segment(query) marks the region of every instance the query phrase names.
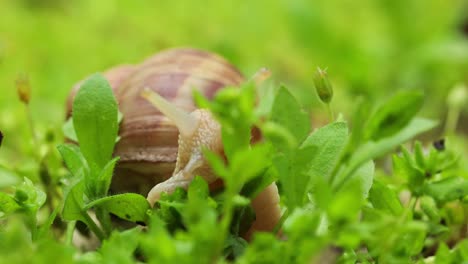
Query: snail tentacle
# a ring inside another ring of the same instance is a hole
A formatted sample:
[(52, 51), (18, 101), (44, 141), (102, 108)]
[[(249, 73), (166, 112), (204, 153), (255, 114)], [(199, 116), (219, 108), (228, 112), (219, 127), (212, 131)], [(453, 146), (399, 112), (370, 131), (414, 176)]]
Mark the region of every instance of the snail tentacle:
[(159, 110), (176, 125), (179, 131), (183, 136), (188, 137), (192, 136), (198, 124), (198, 119), (194, 118), (188, 113), (178, 108), (171, 103), (167, 100), (158, 94), (149, 89), (144, 89), (141, 95), (146, 99), (154, 106)]

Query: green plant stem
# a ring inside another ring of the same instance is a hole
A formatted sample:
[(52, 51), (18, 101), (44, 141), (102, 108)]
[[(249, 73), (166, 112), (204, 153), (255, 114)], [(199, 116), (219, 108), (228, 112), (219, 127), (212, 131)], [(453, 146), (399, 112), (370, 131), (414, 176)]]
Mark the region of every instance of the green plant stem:
[(221, 227), (221, 231), (215, 252), (217, 258), (222, 255), (222, 250), (229, 231), (230, 224), (232, 220), (233, 214), (233, 198), (237, 192), (233, 191), (233, 190), (226, 189), (226, 197), (223, 209), (222, 217), (220, 225)]
[(106, 236), (109, 236), (112, 231), (112, 224), (108, 213), (107, 210), (100, 208), (96, 208), (96, 216), (100, 223), (101, 223), (101, 227), (102, 226)]
[(330, 123), (332, 123), (334, 120), (334, 114), (331, 107), (331, 103), (327, 103), (326, 105), (328, 113), (330, 119)]
[[(33, 147), (34, 151), (33, 151), (36, 162), (40, 165), (40, 171), (43, 164), (44, 164), (45, 174), (50, 177), (50, 174), (48, 168), (44, 163), (42, 159), (38, 150), (40, 145), (33, 119), (31, 110), (29, 104), (25, 104), (25, 110), (33, 142), (35, 146)], [(47, 197), (46, 201), (51, 213), (54, 209), (54, 203), (53, 201), (56, 193), (57, 193), (50, 182), (46, 182), (43, 177), (39, 177), (45, 189)]]
[(278, 233), (282, 227), (285, 221), (289, 216), (289, 211), (287, 208), (282, 215), (278, 222), (275, 226), (272, 232), (272, 233), (277, 234), (278, 234)]
[(106, 237), (103, 231), (98, 227), (94, 221), (88, 214), (88, 213), (83, 211), (82, 215), (88, 227), (99, 239), (101, 241), (103, 241)]
[(447, 119), (446, 119), (444, 131), (445, 135), (450, 135), (455, 133), (456, 128), (458, 121), (460, 113), (460, 109), (456, 107), (449, 107), (447, 115)]
[[(35, 128), (33, 120), (32, 115), (30, 108), (28, 104), (25, 105), (26, 114), (28, 122), (29, 127), (30, 129), (31, 135), (33, 139), (34, 144), (37, 146), (39, 145), (39, 141)], [(38, 154), (39, 153), (35, 152), (36, 156), (38, 156)]]
[(66, 235), (66, 239), (65, 241), (67, 245), (72, 245), (73, 241), (73, 236), (76, 224), (76, 221), (71, 221), (67, 224)]

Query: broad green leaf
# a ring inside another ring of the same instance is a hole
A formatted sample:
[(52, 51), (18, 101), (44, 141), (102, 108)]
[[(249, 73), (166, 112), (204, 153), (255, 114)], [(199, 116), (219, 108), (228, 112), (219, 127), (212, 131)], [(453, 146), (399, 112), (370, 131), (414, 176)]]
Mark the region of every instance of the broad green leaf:
[(104, 168), (101, 172), (98, 178), (97, 184), (99, 185), (97, 187), (98, 191), (98, 195), (103, 196), (107, 195), (111, 182), (115, 166), (119, 159), (119, 157), (117, 157), (108, 162)]
[(82, 152), (92, 170), (96, 167), (99, 169), (103, 169), (111, 157), (118, 131), (118, 112), (117, 103), (112, 90), (106, 79), (101, 74), (95, 74), (86, 80), (81, 87), (76, 96), (73, 105), (73, 123), (80, 146)]
[(84, 192), (84, 184), (82, 181), (78, 181), (73, 184), (69, 186), (64, 195), (64, 203), (62, 211), (62, 216), (64, 220), (69, 221), (79, 220), (87, 224), (87, 220), (83, 215), (85, 212), (83, 208), (84, 206), (84, 202), (83, 198)]
[(406, 91), (400, 92), (391, 98), (380, 107), (377, 110), (370, 120), (367, 127), (367, 138), (371, 139), (375, 141), (379, 139), (385, 138), (393, 135), (405, 127), (410, 122), (420, 109), (423, 103), (423, 94), (419, 91), (414, 90), (412, 91)]
[(89, 168), (88, 168), (85, 160), (78, 147), (74, 145), (70, 145), (62, 144), (57, 147), (57, 148), (66, 164), (68, 169), (69, 169), (73, 176), (77, 178), (84, 177), (85, 175), (89, 173)]
[(85, 209), (89, 209), (95, 207), (99, 207), (117, 216), (122, 219), (132, 222), (139, 223), (146, 223), (148, 216), (147, 212), (150, 206), (146, 198), (141, 195), (133, 193), (127, 193), (111, 196), (109, 196), (95, 200), (86, 205)]
[(396, 194), (386, 185), (378, 180), (374, 180), (373, 186), (370, 190), (369, 195), (369, 200), (372, 204), (374, 208), (385, 211), (393, 215), (398, 216), (403, 212), (403, 208)]
[(318, 150), (316, 146), (310, 146), (308, 147), (302, 148), (288, 155), (278, 154), (273, 161), (273, 163), (278, 172), (278, 177), (284, 191), (285, 205), (291, 210), (297, 207), (303, 206), (307, 199), (307, 194), (310, 186), (311, 177), (316, 176), (308, 174), (309, 167), (307, 165), (312, 157), (313, 157)]
[(313, 156), (308, 157), (308, 164), (303, 164), (311, 169), (307, 173), (313, 177), (323, 177), (328, 180), (333, 169), (336, 165), (340, 156), (346, 145), (348, 137), (348, 128), (346, 122), (334, 122), (319, 129), (306, 138), (301, 147), (302, 148), (314, 146), (317, 150)]
[[(310, 122), (308, 114), (304, 111), (299, 103), (289, 91), (285, 87), (281, 87), (278, 92), (275, 98), (272, 108), (270, 116), (270, 121), (274, 122), (282, 126), (292, 133), (298, 144), (303, 141), (306, 136), (310, 130)], [(276, 146), (279, 150), (284, 151), (289, 148), (284, 142), (280, 141), (276, 141), (276, 142), (272, 139)]]
[[(78, 142), (78, 140), (73, 123), (73, 119), (71, 116), (65, 123), (62, 128), (62, 131), (65, 137), (66, 138), (74, 142)], [(119, 111), (118, 112), (118, 123), (120, 124), (123, 118), (123, 114)], [(117, 137), (116, 141), (117, 143), (120, 139), (120, 137)]]
[(423, 192), (427, 195), (432, 197), (438, 202), (442, 202), (442, 203), (451, 201), (462, 198), (468, 195), (468, 180), (463, 178), (453, 176), (455, 177), (451, 177), (438, 181), (429, 183), (424, 186)]

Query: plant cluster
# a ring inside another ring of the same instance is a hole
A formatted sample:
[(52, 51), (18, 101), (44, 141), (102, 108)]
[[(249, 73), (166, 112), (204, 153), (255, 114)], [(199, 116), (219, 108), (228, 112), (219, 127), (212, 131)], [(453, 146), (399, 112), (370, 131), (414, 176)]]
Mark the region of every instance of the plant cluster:
[[(16, 182), (14, 172), (2, 167), (0, 202), (0, 257), (6, 263), (43, 263), (53, 259), (58, 263), (348, 263), (459, 263), (468, 260), (468, 175), (452, 147), (450, 140), (437, 140), (427, 146), (417, 141), (409, 148), (403, 145), (418, 135), (437, 127), (437, 122), (416, 116), (423, 103), (423, 94), (412, 90), (399, 92), (384, 102), (375, 105), (365, 101), (357, 102), (349, 123), (341, 114), (334, 119), (331, 106), (333, 91), (325, 71), (320, 70), (315, 79), (318, 93), (330, 109), (330, 122), (313, 130), (310, 115), (285, 86), (257, 89), (251, 82), (242, 86), (223, 89), (210, 102), (198, 94), (193, 94), (199, 106), (210, 110), (222, 126), (222, 136), (227, 162), (206, 150), (204, 154), (215, 172), (225, 182), (222, 190), (211, 193), (204, 178), (196, 176), (187, 190), (179, 189), (170, 194), (164, 194), (156, 204), (150, 205), (142, 194), (130, 193), (113, 194), (109, 192), (113, 170), (119, 159), (111, 156), (118, 138), (119, 116), (118, 107), (110, 86), (100, 74), (94, 75), (85, 82), (75, 98), (72, 119), (66, 126), (66, 134), (78, 140), (78, 145), (64, 144), (57, 147), (68, 172), (62, 173), (54, 166), (56, 157), (51, 149), (37, 155), (43, 172), (42, 187), (25, 177), (23, 183)], [(249, 242), (243, 236), (255, 218), (250, 201), (273, 182), (278, 184), (281, 198), (282, 218), (273, 231), (256, 233)], [(87, 244), (98, 241), (97, 248), (85, 251), (76, 246), (79, 233), (87, 234)], [(386, 163), (385, 155), (395, 150), (386, 173), (376, 169), (376, 163)], [(264, 139), (251, 145), (251, 129), (256, 126), (262, 133)]]

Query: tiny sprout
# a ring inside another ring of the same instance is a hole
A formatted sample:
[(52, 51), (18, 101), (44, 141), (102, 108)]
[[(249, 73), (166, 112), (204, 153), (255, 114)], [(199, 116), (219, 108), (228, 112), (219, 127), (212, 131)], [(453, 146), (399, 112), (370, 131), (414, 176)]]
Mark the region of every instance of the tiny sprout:
[(314, 84), (319, 97), (323, 103), (329, 104), (333, 96), (333, 89), (328, 77), (328, 75), (326, 71), (328, 69), (322, 69), (318, 67), (317, 66), (317, 70), (313, 78)]
[(16, 87), (19, 99), (24, 103), (27, 104), (29, 104), (31, 93), (31, 86), (29, 80), (29, 78), (24, 74), (19, 74), (15, 82)]

